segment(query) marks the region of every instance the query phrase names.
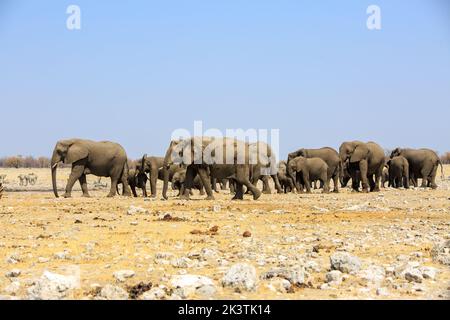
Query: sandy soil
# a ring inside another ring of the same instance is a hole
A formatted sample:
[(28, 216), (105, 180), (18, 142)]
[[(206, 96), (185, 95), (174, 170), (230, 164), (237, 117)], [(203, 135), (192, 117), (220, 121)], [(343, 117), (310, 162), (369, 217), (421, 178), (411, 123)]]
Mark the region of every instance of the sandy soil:
[[(50, 189), (50, 170), (0, 169), (0, 174), (7, 174), (6, 193), (0, 201), (0, 295), (4, 298), (32, 298), (45, 270), (62, 275), (78, 275), (80, 282), (78, 287), (63, 292), (60, 297), (82, 299), (98, 298), (101, 288), (109, 284), (126, 289), (141, 282), (152, 283), (153, 288), (160, 286), (166, 294), (163, 298), (172, 299), (184, 296), (174, 286), (172, 280), (175, 275), (201, 275), (212, 279), (214, 289), (186, 292), (184, 298), (254, 299), (450, 299), (450, 267), (433, 259), (432, 249), (450, 238), (450, 180), (438, 180), (439, 190), (398, 190), (387, 188), (378, 193), (370, 194), (354, 193), (347, 189), (338, 194), (322, 195), (318, 189), (312, 194), (262, 195), (261, 200), (230, 201), (229, 191), (221, 191), (214, 201), (205, 201), (196, 193), (191, 202), (181, 201), (173, 197), (168, 201), (118, 197), (111, 199), (105, 198), (109, 189), (93, 190), (94, 177), (88, 177), (92, 198), (80, 198), (80, 191), (74, 191), (72, 199), (55, 199)], [(221, 280), (234, 263), (247, 263), (256, 269), (257, 282), (255, 288), (248, 290), (223, 287)], [(326, 279), (330, 268), (330, 256), (342, 250), (359, 259), (361, 266), (354, 272), (338, 274), (342, 280), (330, 282)], [(290, 284), (280, 278), (264, 279), (264, 273), (277, 268), (301, 271), (305, 281)], [(17, 175), (34, 171), (39, 176), (36, 186), (19, 187)], [(427, 267), (437, 275), (430, 277), (423, 271), (417, 279), (404, 275), (405, 263), (410, 268), (420, 270)], [(121, 269), (134, 271), (123, 283), (112, 275)], [(64, 188), (69, 170), (59, 170), (59, 186)], [(446, 177), (450, 176), (450, 166), (446, 166)], [(247, 230), (250, 237), (242, 237)]]

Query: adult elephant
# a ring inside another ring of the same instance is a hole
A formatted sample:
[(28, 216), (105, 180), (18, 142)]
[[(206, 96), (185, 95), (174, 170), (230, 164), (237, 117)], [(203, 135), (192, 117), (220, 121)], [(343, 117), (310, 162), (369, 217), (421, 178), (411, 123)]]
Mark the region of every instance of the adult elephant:
[(349, 161), (349, 167), (354, 168), (353, 172), (359, 172), (363, 192), (369, 192), (369, 186), (371, 192), (376, 192), (380, 191), (380, 182), (385, 162), (384, 150), (375, 142), (369, 142), (365, 143), (360, 141), (352, 141), (350, 142), (345, 142), (340, 146), (339, 153), (342, 163)]
[(409, 175), (413, 178), (415, 186), (418, 178), (422, 178), (422, 187), (426, 188), (428, 186), (435, 190), (438, 187), (436, 183), (436, 176), (439, 165), (441, 165), (441, 175), (444, 176), (442, 163), (438, 155), (432, 150), (423, 148), (421, 149), (397, 148), (392, 151), (391, 155), (391, 159), (398, 156), (402, 156), (407, 159), (409, 166)]
[(207, 195), (207, 200), (214, 199), (211, 186), (210, 178), (223, 179), (227, 178), (235, 181), (236, 185), (236, 193), (233, 200), (243, 199), (243, 185), (252, 193), (255, 200), (259, 198), (261, 193), (250, 181), (250, 165), (260, 163), (264, 164), (264, 169), (269, 169), (262, 173), (272, 175), (273, 155), (267, 149), (265, 154), (259, 154), (258, 151), (264, 151), (264, 148), (260, 148), (250, 147), (249, 143), (230, 138), (196, 137), (176, 141), (172, 141), (166, 153), (164, 164), (165, 171), (164, 178), (163, 197), (167, 199), (167, 191), (169, 176), (168, 168), (174, 162), (187, 164), (185, 193), (181, 197), (189, 199), (190, 190), (193, 186), (193, 180), (198, 173), (205, 188)]
[(295, 158), (300, 156), (306, 158), (319, 158), (325, 161), (328, 166), (328, 180), (333, 179), (334, 187), (333, 192), (338, 193), (339, 191), (339, 181), (342, 174), (342, 163), (340, 159), (339, 155), (337, 151), (330, 147), (324, 147), (319, 149), (305, 149), (303, 148), (296, 151), (288, 154), (288, 159), (287, 164), (291, 160)]
[(127, 155), (123, 147), (116, 143), (107, 141), (99, 142), (89, 140), (75, 139), (57, 141), (55, 146), (51, 160), (51, 166), (53, 190), (56, 197), (59, 197), (57, 189), (56, 176), (57, 167), (60, 162), (72, 165), (72, 170), (66, 188), (64, 197), (67, 198), (71, 197), (71, 193), (73, 186), (77, 180), (79, 181), (84, 197), (89, 197), (87, 185), (86, 175), (91, 174), (100, 177), (111, 177), (111, 188), (108, 197), (114, 197), (116, 193), (118, 181), (122, 182), (125, 196), (131, 196), (131, 192), (128, 183), (128, 172)]
[(150, 185), (151, 189), (151, 196), (152, 198), (156, 198), (157, 194), (157, 186), (158, 174), (159, 170), (163, 167), (164, 162), (164, 158), (162, 157), (149, 157), (145, 154), (142, 158), (141, 165), (141, 167), (144, 172), (149, 174)]

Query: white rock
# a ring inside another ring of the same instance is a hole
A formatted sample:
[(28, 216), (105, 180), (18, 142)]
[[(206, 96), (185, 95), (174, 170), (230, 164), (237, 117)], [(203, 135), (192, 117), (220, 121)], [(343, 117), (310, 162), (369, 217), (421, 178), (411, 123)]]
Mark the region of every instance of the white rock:
[(166, 292), (162, 288), (156, 287), (157, 288), (152, 288), (152, 289), (148, 291), (143, 293), (140, 298), (142, 300), (164, 300), (166, 297)]
[(361, 262), (360, 261), (357, 257), (353, 256), (346, 252), (335, 252), (330, 258), (331, 269), (334, 270), (338, 270), (344, 273), (354, 273), (360, 270), (361, 266)]
[(372, 265), (367, 268), (363, 270), (358, 273), (359, 277), (371, 284), (378, 285), (383, 281), (386, 275), (385, 270), (383, 267), (374, 265)]
[(144, 209), (144, 208), (131, 205), (128, 210), (127, 213), (128, 215), (143, 214), (147, 214), (149, 213), (148, 210)]
[(100, 293), (99, 297), (102, 298), (109, 300), (125, 300), (129, 299), (129, 294), (123, 288), (107, 284), (105, 287), (103, 287)]
[(212, 211), (217, 213), (221, 211), (221, 206), (219, 205), (213, 205), (212, 207)]
[(257, 280), (256, 269), (251, 265), (244, 263), (239, 263), (233, 265), (226, 273), (222, 279), (221, 283), (223, 287), (231, 287), (240, 290), (255, 291), (257, 284)]
[(419, 269), (422, 274), (423, 278), (428, 279), (435, 280), (437, 272), (437, 269), (432, 267), (423, 267)]
[(404, 276), (407, 281), (412, 282), (421, 283), (423, 279), (422, 273), (417, 269), (410, 268), (406, 270), (405, 271)]
[(113, 273), (113, 277), (117, 280), (121, 282), (125, 282), (127, 278), (128, 279), (131, 278), (135, 276), (135, 272), (132, 270), (121, 270)]
[(189, 275), (176, 275), (172, 277), (170, 281), (170, 285), (174, 290), (175, 294), (179, 295), (181, 298), (186, 299), (191, 296), (195, 294), (197, 290), (204, 286), (214, 286), (214, 282), (210, 278), (203, 276), (197, 275), (193, 275), (187, 274)]
[(270, 279), (269, 284), (268, 282), (267, 287), (271, 290), (275, 292), (283, 293), (287, 293), (291, 291), (292, 290), (292, 286), (290, 282), (288, 280), (280, 278), (272, 278), (274, 279)]
[(342, 275), (341, 271), (337, 270), (332, 270), (326, 274), (326, 282), (329, 283), (334, 283), (338, 284), (342, 282)]
[(11, 278), (17, 277), (21, 275), (21, 270), (19, 269), (14, 269), (10, 271), (5, 274), (6, 277)]
[(19, 281), (13, 281), (6, 287), (4, 289), (5, 292), (10, 295), (17, 295), (18, 291), (19, 291), (21, 286)]
[(379, 296), (388, 296), (390, 294), (387, 288), (383, 287), (379, 288), (377, 288), (376, 293)]
[(28, 298), (31, 300), (57, 300), (61, 299), (66, 298), (70, 291), (73, 289), (79, 288), (80, 284), (79, 281), (79, 277), (75, 275), (71, 275), (67, 276), (45, 271), (41, 277), (41, 278), (37, 280), (33, 286), (28, 289)]

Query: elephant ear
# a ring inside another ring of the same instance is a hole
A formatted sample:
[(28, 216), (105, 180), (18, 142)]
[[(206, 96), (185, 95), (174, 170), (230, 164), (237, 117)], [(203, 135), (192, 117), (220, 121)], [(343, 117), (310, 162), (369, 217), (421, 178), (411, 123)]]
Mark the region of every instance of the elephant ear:
[(67, 164), (71, 164), (75, 162), (88, 157), (88, 149), (84, 147), (77, 144), (73, 144), (68, 150), (67, 155), (65, 159), (65, 163)]
[(369, 152), (369, 150), (367, 146), (363, 144), (359, 144), (355, 149), (350, 159), (351, 164), (352, 163), (359, 162), (366, 158), (368, 156)]

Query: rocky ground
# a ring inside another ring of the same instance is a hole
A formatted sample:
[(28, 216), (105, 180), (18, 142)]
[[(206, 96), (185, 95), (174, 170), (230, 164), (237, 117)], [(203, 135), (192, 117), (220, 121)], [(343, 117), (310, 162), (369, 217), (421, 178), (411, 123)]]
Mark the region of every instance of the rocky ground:
[[(173, 199), (168, 201), (116, 197), (112, 200), (106, 198), (107, 189), (92, 191), (93, 198), (83, 199), (75, 190), (73, 199), (55, 199), (50, 190), (50, 170), (33, 170), (39, 175), (38, 184), (32, 187), (20, 187), (15, 180), (21, 170), (0, 170), (0, 174), (8, 174), (4, 197), (0, 201), (0, 297), (4, 299), (219, 299), (450, 299), (450, 180), (438, 181), (440, 188), (436, 190), (397, 190), (388, 188), (379, 193), (361, 194), (345, 189), (339, 194), (322, 195), (317, 189), (314, 194), (263, 195), (260, 200), (231, 201), (227, 191), (217, 195), (215, 201), (204, 201), (197, 193), (190, 202)], [(69, 171), (61, 170), (58, 184), (62, 187)], [(446, 176), (450, 176), (450, 167), (446, 167)]]

